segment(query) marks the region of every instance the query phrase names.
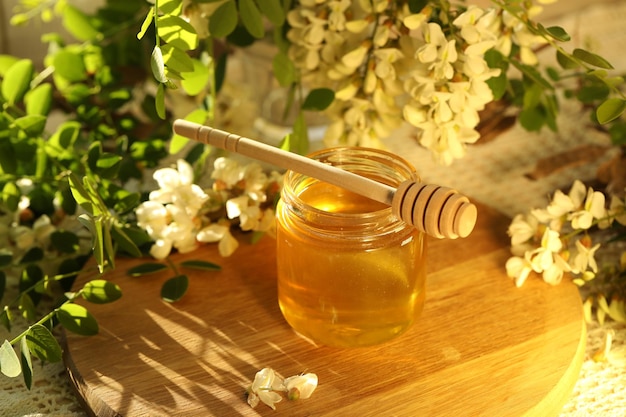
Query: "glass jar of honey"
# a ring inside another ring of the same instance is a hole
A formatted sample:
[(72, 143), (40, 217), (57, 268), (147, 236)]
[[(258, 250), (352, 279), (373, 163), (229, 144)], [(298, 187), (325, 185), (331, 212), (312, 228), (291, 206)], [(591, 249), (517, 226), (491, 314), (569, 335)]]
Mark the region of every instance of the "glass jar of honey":
[[(331, 346), (350, 347), (374, 345), (392, 339), (407, 330), (420, 314), (424, 303), (425, 271), (425, 237), (423, 233), (395, 217), (390, 207), (338, 187), (292, 171), (287, 171), (277, 210), (277, 261), (279, 305), (286, 320), (298, 333), (318, 343)], [(407, 179), (417, 180), (416, 171), (409, 163), (395, 155), (381, 150), (353, 147), (324, 149), (309, 156), (315, 159), (395, 187)]]

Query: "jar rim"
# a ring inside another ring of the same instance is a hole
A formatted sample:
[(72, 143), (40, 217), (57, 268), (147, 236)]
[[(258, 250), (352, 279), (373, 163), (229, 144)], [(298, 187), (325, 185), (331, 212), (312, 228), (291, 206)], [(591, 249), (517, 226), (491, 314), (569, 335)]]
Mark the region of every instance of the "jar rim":
[[(299, 197), (306, 188), (321, 181), (293, 171), (288, 171), (285, 176), (281, 198), (286, 203), (298, 214), (306, 213), (306, 218), (309, 225), (317, 223), (327, 226), (341, 227), (343, 232), (347, 233), (351, 227), (358, 228), (366, 227), (366, 231), (376, 230), (383, 233), (396, 231), (406, 227), (406, 223), (394, 216), (391, 207), (354, 213), (332, 212), (315, 207), (303, 201)], [(373, 148), (344, 146), (323, 149), (307, 155), (313, 159), (361, 174), (365, 171), (376, 180), (391, 186), (396, 187), (405, 180), (419, 180), (415, 167), (403, 158), (388, 151)]]

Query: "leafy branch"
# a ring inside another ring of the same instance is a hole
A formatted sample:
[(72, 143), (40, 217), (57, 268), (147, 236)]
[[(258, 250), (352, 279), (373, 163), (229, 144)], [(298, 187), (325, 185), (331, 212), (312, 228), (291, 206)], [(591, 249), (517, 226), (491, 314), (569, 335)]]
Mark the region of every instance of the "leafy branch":
[[(44, 362), (59, 362), (62, 358), (62, 348), (50, 330), (59, 322), (67, 330), (80, 335), (89, 336), (97, 334), (99, 330), (96, 320), (85, 307), (74, 302), (80, 298), (92, 303), (101, 304), (115, 301), (122, 296), (121, 290), (117, 285), (105, 280), (98, 279), (87, 282), (78, 292), (66, 294), (66, 300), (11, 340), (5, 340), (0, 347), (0, 372), (9, 377), (16, 377), (22, 374), (26, 386), (30, 389), (32, 385), (33, 368), (32, 361), (32, 355)], [(6, 306), (3, 314), (8, 314)], [(15, 349), (19, 346), (19, 356)]]

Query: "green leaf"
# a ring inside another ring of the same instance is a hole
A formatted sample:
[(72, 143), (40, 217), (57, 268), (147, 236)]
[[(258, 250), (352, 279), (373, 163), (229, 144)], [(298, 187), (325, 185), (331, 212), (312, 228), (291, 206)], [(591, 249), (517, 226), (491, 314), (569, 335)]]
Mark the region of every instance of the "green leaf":
[(123, 228), (115, 224), (111, 229), (111, 236), (120, 249), (131, 256), (136, 257), (141, 257), (142, 253), (135, 243), (128, 235)]
[(177, 301), (184, 296), (188, 288), (188, 277), (185, 275), (178, 275), (178, 276), (168, 279), (163, 285), (161, 289), (161, 297), (164, 301), (169, 302), (173, 302)]
[(198, 260), (189, 260), (181, 262), (181, 266), (189, 268), (205, 270), (214, 271), (221, 271), (221, 266), (210, 262)]
[(254, 0), (239, 0), (239, 10), (241, 21), (248, 32), (255, 38), (260, 39), (264, 36), (265, 32), (263, 24), (263, 19), (261, 13)]
[(28, 59), (22, 59), (13, 64), (7, 71), (2, 82), (1, 89), (2, 96), (11, 104), (21, 101), (27, 91), (28, 91), (34, 70), (34, 66), (32, 61)]
[(27, 115), (16, 119), (14, 122), (14, 125), (21, 130), (31, 137), (35, 137), (41, 135), (45, 127), (47, 121), (47, 117), (42, 115)]
[(94, 172), (102, 178), (108, 179), (112, 179), (116, 178), (120, 168), (122, 160), (122, 156), (112, 153), (106, 152), (101, 154), (96, 163), (96, 168), (95, 166)]
[(11, 263), (13, 259), (13, 254), (10, 250), (6, 248), (2, 248), (1, 250), (0, 248), (0, 268), (3, 268), (11, 264)]
[(56, 316), (65, 329), (74, 333), (85, 336), (91, 336), (97, 334), (99, 330), (98, 324), (93, 316), (89, 313), (85, 307), (72, 303), (65, 303), (56, 310)]
[(217, 8), (209, 18), (209, 32), (213, 38), (224, 38), (233, 32), (237, 25), (238, 21), (238, 17), (236, 5), (234, 0), (227, 1)]
[(15, 183), (11, 182), (7, 182), (4, 186), (2, 190), (2, 200), (7, 208), (12, 212), (16, 212), (18, 207), (19, 202), (21, 198), (21, 191)]
[(295, 82), (296, 78), (296, 69), (293, 63), (285, 53), (280, 52), (275, 55), (272, 61), (272, 65), (274, 76), (278, 82), (281, 86), (285, 87), (289, 86)]
[(562, 69), (574, 69), (580, 66), (579, 62), (578, 62), (570, 57), (570, 56), (563, 53), (559, 50), (557, 50), (556, 55), (557, 62), (558, 62)]
[(128, 269), (127, 272), (130, 276), (136, 277), (158, 272), (169, 268), (164, 264), (152, 262), (148, 263), (144, 263)]
[(104, 271), (106, 264), (103, 239), (104, 239), (103, 221), (101, 216), (90, 216), (86, 214), (82, 214), (78, 216), (78, 221), (88, 229), (92, 235), (92, 253), (98, 265), (100, 273)]
[(84, 286), (81, 292), (82, 297), (91, 303), (102, 304), (113, 302), (121, 298), (122, 294), (120, 287), (113, 283), (102, 279), (98, 279), (87, 282)]
[(62, 350), (57, 340), (47, 328), (40, 324), (35, 324), (30, 327), (24, 337), (26, 338), (26, 343), (32, 355), (33, 354), (39, 359), (43, 361), (52, 363), (59, 362), (62, 358)]
[(20, 356), (21, 366), (24, 382), (27, 388), (29, 389), (32, 387), (33, 373), (32, 361), (31, 357), (30, 350), (27, 343), (26, 337), (22, 337), (20, 341)]
[(182, 0), (162, 0), (157, 4), (159, 4), (159, 8), (163, 13), (168, 14), (180, 14), (181, 10), (180, 9), (182, 5)]
[(94, 207), (88, 192), (78, 177), (74, 173), (70, 173), (69, 177), (69, 182), (72, 195), (78, 204), (86, 211), (91, 214), (95, 213), (94, 212)]
[(600, 124), (605, 124), (617, 119), (623, 114), (626, 109), (626, 100), (619, 98), (610, 98), (604, 102), (597, 108), (596, 112), (596, 116)]
[(166, 83), (168, 79), (165, 74), (165, 68), (163, 56), (161, 48), (159, 46), (155, 46), (152, 52), (150, 64), (151, 64), (151, 68), (154, 78), (160, 83)]
[(50, 235), (50, 239), (51, 243), (54, 248), (62, 253), (67, 253), (69, 254), (78, 252), (79, 246), (79, 238), (75, 233), (67, 231), (61, 230), (56, 230)]
[(519, 119), (520, 123), (526, 130), (531, 131), (539, 131), (545, 122), (545, 114), (541, 111), (539, 107), (535, 107), (531, 108), (525, 109), (520, 112)]
[(196, 48), (198, 39), (196, 32), (192, 25), (180, 17), (169, 15), (158, 18), (158, 34), (166, 43), (183, 50), (191, 50)]
[(165, 88), (164, 84), (159, 84), (157, 90), (155, 98), (155, 107), (157, 114), (160, 118), (164, 120), (166, 116), (165, 101)]
[(80, 54), (65, 50), (61, 50), (54, 55), (53, 63), (55, 70), (55, 74), (62, 77), (71, 83), (83, 81), (87, 79), (86, 69), (83, 58)]
[(44, 255), (44, 253), (42, 249), (38, 247), (31, 247), (22, 257), (19, 262), (20, 264), (24, 264), (37, 262), (43, 259)]
[(38, 115), (47, 116), (50, 111), (52, 103), (52, 85), (49, 83), (44, 83), (31, 90), (26, 94), (24, 99), (26, 106), (26, 113), (29, 115)]
[(8, 138), (4, 139), (0, 139), (0, 172), (3, 172), (7, 174), (15, 174), (17, 170), (17, 160), (14, 148), (10, 140)]
[(613, 67), (607, 60), (600, 56), (594, 53), (578, 48), (573, 50), (573, 56), (586, 63), (600, 68), (609, 69), (613, 69)]
[(205, 64), (204, 66), (199, 60), (195, 59), (192, 62), (192, 72), (183, 72), (183, 79), (181, 84), (186, 93), (191, 96), (194, 96), (200, 93), (206, 88), (210, 78), (210, 73), (208, 68)]
[(604, 84), (593, 84), (582, 87), (576, 94), (577, 99), (583, 103), (591, 104), (599, 100), (605, 100), (610, 93), (610, 89)]
[(4, 77), (11, 66), (12, 66), (17, 62), (19, 61), (19, 58), (10, 55), (0, 54), (0, 77)]
[[(170, 144), (169, 153), (174, 154), (180, 152), (189, 141), (189, 139), (183, 136), (177, 134), (173, 134)], [(203, 109), (196, 109), (186, 116), (185, 116), (184, 120), (185, 120), (200, 124), (204, 124), (208, 117), (208, 112)]]
[(63, 25), (70, 34), (80, 41), (92, 41), (99, 37), (100, 33), (92, 24), (89, 17), (79, 9), (67, 3), (63, 9)]
[(3, 344), (0, 347), (0, 372), (6, 376), (11, 378), (16, 377), (20, 375), (21, 371), (20, 361), (17, 354), (8, 340), (4, 340)]
[(5, 305), (3, 309), (0, 313), (0, 322), (10, 333), (11, 329), (11, 324), (12, 320), (13, 320), (11, 311), (9, 308), (9, 306)]
[(280, 0), (261, 0), (257, 2), (257, 3), (262, 14), (266, 16), (271, 23), (276, 26), (282, 26), (285, 20), (285, 14)]
[(532, 85), (528, 86), (524, 92), (523, 101), (523, 108), (528, 109), (533, 108), (539, 105), (543, 96), (544, 91), (539, 85), (535, 84), (530, 84)]
[(178, 72), (190, 72), (194, 71), (194, 63), (192, 59), (186, 52), (174, 47), (170, 45), (165, 45), (162, 47), (162, 51), (164, 63), (168, 70), (172, 70)]
[(557, 41), (566, 42), (570, 41), (571, 39), (570, 35), (568, 34), (566, 30), (561, 27), (557, 26), (553, 26), (551, 27), (545, 28), (546, 32)]
[(535, 83), (540, 85), (543, 88), (547, 90), (553, 90), (554, 86), (544, 78), (538, 70), (534, 67), (527, 65), (521, 63), (514, 60), (510, 62), (516, 67), (529, 79)]
[(73, 155), (71, 152), (78, 138), (79, 138), (81, 126), (78, 122), (71, 121), (69, 122), (65, 122), (61, 124), (47, 142), (47, 152), (53, 157), (60, 158), (67, 154), (69, 158)]
[(326, 109), (334, 100), (334, 93), (331, 89), (323, 88), (319, 88), (317, 89), (311, 90), (305, 99), (301, 109), (306, 110), (321, 111)]
[(19, 303), (18, 307), (21, 314), (26, 320), (30, 322), (35, 319), (36, 312), (36, 308), (34, 303), (31, 297), (26, 293), (22, 293), (19, 299)]
[(141, 40), (149, 28), (153, 21), (155, 12), (154, 7), (151, 7), (148, 12), (141, 26), (140, 30), (137, 34), (137, 40)]
[(617, 146), (622, 146), (626, 145), (626, 122), (622, 121), (617, 122), (612, 124), (609, 128), (609, 135), (610, 133), (612, 143)]
[(428, 0), (409, 0), (408, 3), (410, 12), (414, 14), (420, 13), (428, 4)]

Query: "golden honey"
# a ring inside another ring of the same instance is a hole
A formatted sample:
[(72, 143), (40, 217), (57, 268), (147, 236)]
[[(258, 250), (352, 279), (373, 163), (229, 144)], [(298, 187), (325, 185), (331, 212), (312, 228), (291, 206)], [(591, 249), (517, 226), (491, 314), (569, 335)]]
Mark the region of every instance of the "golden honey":
[[(277, 211), (278, 222), (277, 233), (278, 297), (281, 310), (286, 320), (297, 332), (321, 344), (345, 347), (373, 345), (386, 341), (404, 332), (414, 322), (421, 312), (424, 302), (425, 270), (425, 241), (422, 233), (400, 221), (392, 215), (390, 207), (332, 185), (288, 171)], [(406, 162), (394, 155), (383, 151), (361, 148), (339, 148), (318, 152), (311, 157), (394, 186), (407, 179), (416, 179), (415, 170)]]

